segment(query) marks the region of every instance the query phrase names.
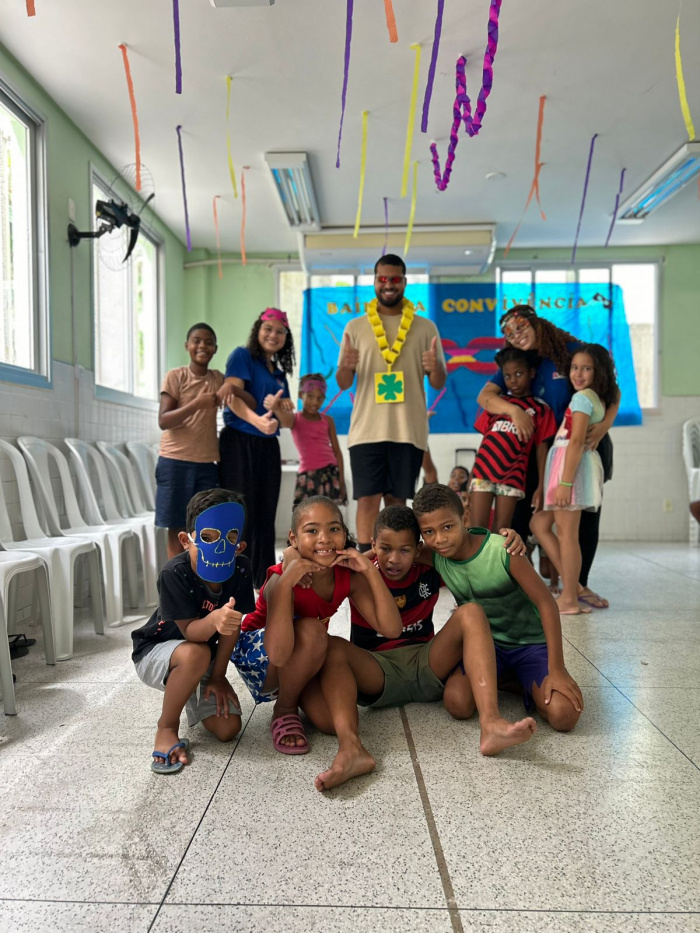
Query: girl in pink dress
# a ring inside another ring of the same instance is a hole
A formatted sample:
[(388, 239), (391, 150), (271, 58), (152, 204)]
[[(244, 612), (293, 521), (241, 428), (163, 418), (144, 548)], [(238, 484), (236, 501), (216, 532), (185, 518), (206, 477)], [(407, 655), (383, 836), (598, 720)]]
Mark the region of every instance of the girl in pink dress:
[(291, 433), (299, 454), (300, 463), (294, 499), (294, 507), (308, 497), (321, 495), (343, 504), (347, 502), (343, 458), (338, 441), (333, 418), (321, 412), (326, 396), (326, 382), (322, 374), (312, 373), (301, 377), (299, 393), (303, 408), (296, 413)]

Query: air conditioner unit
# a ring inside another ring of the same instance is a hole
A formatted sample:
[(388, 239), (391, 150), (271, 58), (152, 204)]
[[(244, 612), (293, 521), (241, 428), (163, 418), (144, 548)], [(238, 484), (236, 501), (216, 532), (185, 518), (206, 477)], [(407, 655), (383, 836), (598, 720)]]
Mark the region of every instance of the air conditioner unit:
[[(435, 275), (475, 276), (483, 274), (490, 267), (496, 248), (495, 225), (491, 224), (466, 225), (414, 226), (411, 239), (411, 247), (407, 262), (408, 267), (428, 268)], [(405, 228), (390, 228), (387, 235), (384, 227), (366, 228), (355, 239), (352, 228), (333, 228), (303, 235), (304, 263), (309, 271), (371, 271), (386, 247), (386, 252), (402, 255), (405, 242)]]

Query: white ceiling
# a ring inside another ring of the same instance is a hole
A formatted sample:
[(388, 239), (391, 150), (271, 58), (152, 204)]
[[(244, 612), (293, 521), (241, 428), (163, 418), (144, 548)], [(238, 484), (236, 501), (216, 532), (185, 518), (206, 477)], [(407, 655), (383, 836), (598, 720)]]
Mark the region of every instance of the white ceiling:
[[(233, 199), (226, 159), (226, 74), (232, 75), (231, 128), (235, 167), (247, 166), (247, 251), (296, 253), (297, 239), (286, 223), (263, 158), (265, 150), (307, 151), (324, 226), (353, 227), (357, 205), (362, 109), (370, 110), (363, 224), (384, 228), (383, 197), (388, 197), (391, 226), (407, 223), (411, 198), (399, 198), (414, 56), (410, 43), (422, 42), (422, 60), (412, 157), (420, 160), (415, 225), (496, 223), (498, 245), (504, 247), (522, 213), (532, 177), (539, 95), (546, 94), (540, 187), (546, 223), (531, 204), (515, 244), (522, 247), (571, 247), (575, 234), (591, 135), (598, 134), (579, 246), (604, 244), (622, 166), (627, 168), (628, 194), (686, 140), (675, 78), (674, 37), (678, 5), (670, 0), (503, 0), (493, 86), (481, 135), (469, 139), (462, 131), (448, 191), (435, 190), (428, 145), (434, 136), (444, 160), (452, 117), (455, 61), (460, 53), (468, 55), (468, 91), (473, 100), (479, 91), (489, 0), (447, 0), (427, 135), (420, 134), (420, 114), (432, 43), (437, 0), (393, 0), (400, 42), (390, 45), (381, 0), (355, 0), (354, 27), (340, 170), (335, 168), (345, 37), (345, 0), (276, 0), (275, 5), (215, 10), (207, 0), (180, 0), (183, 94), (175, 95), (173, 0), (36, 0), (36, 17), (28, 18), (23, 0), (0, 0), (0, 39), (117, 168), (134, 161), (132, 125), (119, 42), (128, 44), (141, 128), (142, 158), (155, 179), (157, 212), (184, 241), (184, 221), (175, 126), (182, 123), (192, 245), (216, 249), (211, 199), (218, 193), (223, 250), (238, 250), (242, 201)], [(700, 204), (697, 185), (691, 185), (640, 226), (616, 228), (612, 243), (618, 245), (700, 242)], [(700, 132), (700, 1), (685, 0), (681, 24), (683, 62), (690, 106)], [(485, 181), (488, 172), (506, 173), (501, 181)]]

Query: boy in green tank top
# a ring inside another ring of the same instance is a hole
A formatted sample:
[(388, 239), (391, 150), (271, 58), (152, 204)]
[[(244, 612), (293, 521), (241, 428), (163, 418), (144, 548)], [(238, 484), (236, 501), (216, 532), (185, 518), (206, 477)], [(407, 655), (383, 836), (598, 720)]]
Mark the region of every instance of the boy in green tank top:
[[(469, 603), (479, 604), (486, 616), (494, 639), (499, 683), (518, 681), (523, 689), (526, 711), (535, 709), (558, 731), (571, 731), (584, 708), (581, 690), (564, 666), (560, 617), (556, 603), (546, 585), (525, 557), (512, 557), (503, 546), (502, 539), (483, 528), (467, 529), (462, 520), (463, 507), (458, 495), (442, 483), (423, 486), (412, 502), (424, 542), (431, 551), (426, 560), (431, 562), (455, 597), (459, 606)], [(462, 710), (466, 719), (475, 709), (472, 686), (463, 671), (461, 678), (452, 678), (454, 687), (460, 691)]]

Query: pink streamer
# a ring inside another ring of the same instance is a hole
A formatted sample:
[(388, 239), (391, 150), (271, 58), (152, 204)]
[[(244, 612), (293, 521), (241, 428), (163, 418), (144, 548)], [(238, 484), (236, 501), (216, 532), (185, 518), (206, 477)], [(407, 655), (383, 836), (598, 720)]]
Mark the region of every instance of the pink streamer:
[(341, 112), (337, 150), (336, 168), (340, 168), (340, 151), (347, 90), (350, 60), (350, 56), (352, 33), (353, 7), (353, 0), (347, 0), (346, 19), (346, 31), (344, 61), (344, 74), (341, 98)]
[(429, 412), (433, 412), (436, 408), (439, 402), (447, 391), (447, 387), (444, 387), (440, 392), (428, 410)]
[(624, 183), (624, 178), (626, 170), (624, 167), (621, 173), (618, 191), (615, 200), (614, 209), (610, 226), (604, 246), (606, 248), (608, 247), (612, 234), (615, 222), (616, 222), (620, 199), (623, 191)]
[(583, 193), (576, 232), (572, 253), (572, 264), (575, 263), (578, 241), (585, 205), (589, 180), (590, 176), (592, 161), (596, 139), (598, 134), (594, 134), (591, 140), (587, 165), (584, 183)]
[(337, 400), (344, 392), (346, 390), (340, 390), (331, 400), (328, 404), (322, 411), (321, 413), (324, 414), (328, 412), (332, 406)]
[(483, 64), (482, 83), (478, 96), (475, 111), (472, 116), (471, 101), (467, 93), (465, 69), (467, 58), (461, 55), (457, 61), (455, 72), (456, 94), (453, 110), (453, 121), (444, 172), (441, 174), (440, 163), (436, 143), (432, 142), (430, 147), (437, 189), (443, 191), (448, 187), (458, 141), (459, 124), (464, 121), (466, 133), (471, 137), (478, 135), (482, 125), (486, 109), (486, 101), (491, 92), (493, 81), (493, 64), (497, 50), (498, 40), (498, 19), (502, 0), (491, 0), (489, 13), (488, 38)]
[(179, 158), (180, 160), (181, 182), (184, 208), (187, 249), (189, 253), (191, 250), (191, 239), (189, 221), (186, 187), (183, 148), (181, 134), (182, 127), (179, 124), (176, 128), (178, 139)]

